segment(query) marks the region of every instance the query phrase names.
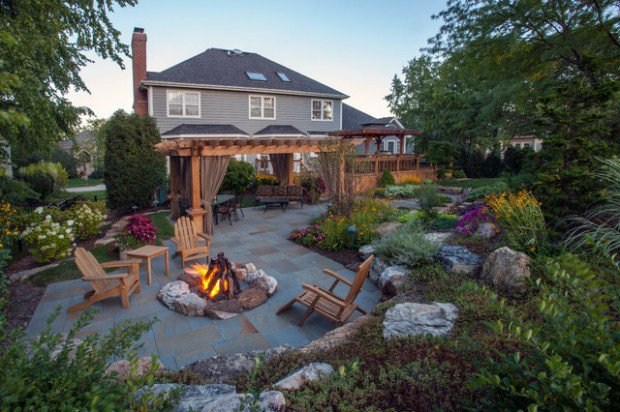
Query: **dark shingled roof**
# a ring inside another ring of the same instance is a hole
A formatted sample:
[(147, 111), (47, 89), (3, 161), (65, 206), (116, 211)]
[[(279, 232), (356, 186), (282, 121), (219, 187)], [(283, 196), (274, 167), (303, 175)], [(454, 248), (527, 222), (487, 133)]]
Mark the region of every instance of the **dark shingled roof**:
[(302, 131), (290, 125), (270, 125), (255, 133), (254, 135), (290, 135), (288, 136), (297, 135), (306, 135)]
[[(148, 72), (146, 82), (153, 81), (231, 87), (252, 88), (323, 95), (331, 95), (344, 98), (348, 96), (336, 90), (255, 53), (244, 52), (210, 48), (204, 52), (158, 73), (154, 72)], [(267, 81), (250, 80), (245, 72), (254, 72), (261, 73), (266, 77)], [(287, 82), (282, 81), (276, 72), (282, 72), (291, 80)]]
[(162, 136), (179, 135), (216, 135), (220, 136), (233, 135), (243, 135), (248, 136), (247, 133), (232, 125), (228, 124), (182, 124), (162, 134)]
[(351, 106), (347, 104), (343, 103), (342, 108), (342, 130), (352, 130), (361, 129), (363, 124), (366, 124), (377, 120), (374, 117)]

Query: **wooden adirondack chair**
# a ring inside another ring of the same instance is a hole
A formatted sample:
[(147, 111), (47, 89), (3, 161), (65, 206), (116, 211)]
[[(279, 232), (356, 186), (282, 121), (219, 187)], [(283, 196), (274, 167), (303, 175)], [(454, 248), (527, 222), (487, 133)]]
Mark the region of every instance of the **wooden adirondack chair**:
[[(78, 268), (83, 275), (83, 280), (89, 282), (94, 289), (84, 295), (86, 301), (70, 307), (67, 312), (74, 312), (88, 307), (97, 302), (110, 297), (120, 296), (123, 308), (127, 309), (129, 306), (129, 297), (133, 292), (137, 293), (141, 293), (139, 278), (139, 266), (140, 260), (136, 259), (112, 262), (99, 263), (91, 253), (82, 248), (77, 248), (75, 252), (75, 261)], [(107, 274), (104, 269), (122, 267), (128, 268), (128, 273), (118, 274)]]
[[(308, 308), (298, 324), (301, 327), (310, 315), (315, 312), (341, 325), (350, 317), (355, 310), (365, 314), (367, 313), (355, 303), (357, 297), (369, 272), (374, 256), (370, 255), (360, 266), (356, 275), (355, 279), (351, 282), (332, 271), (324, 268), (322, 272), (336, 279), (328, 290), (323, 289), (317, 286), (305, 284), (301, 285), (304, 291), (299, 295), (280, 308), (276, 313), (279, 314), (287, 310), (296, 302), (300, 303)], [(344, 299), (340, 297), (332, 292), (340, 281), (350, 286), (348, 294)]]
[[(209, 252), (212, 236), (198, 232), (190, 217), (180, 217), (177, 221), (174, 228), (175, 232), (175, 237), (171, 239), (177, 246), (177, 253), (181, 255), (182, 261), (182, 266), (185, 267), (185, 261), (199, 259), (205, 257), (208, 261)], [(204, 245), (199, 244), (203, 239), (207, 243)]]

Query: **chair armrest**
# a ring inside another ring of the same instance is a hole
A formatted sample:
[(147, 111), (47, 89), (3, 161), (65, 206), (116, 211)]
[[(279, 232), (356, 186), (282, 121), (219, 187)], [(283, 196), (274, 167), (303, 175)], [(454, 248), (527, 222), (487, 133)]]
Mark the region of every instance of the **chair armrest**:
[(121, 280), (133, 275), (126, 273), (122, 274), (112, 274), (104, 276), (95, 276), (85, 277), (81, 278), (85, 281), (110, 280), (112, 280), (116, 279)]
[(210, 235), (203, 233), (197, 233), (197, 236), (209, 241), (213, 239), (214, 238)]
[(350, 286), (354, 285), (348, 280), (344, 278), (335, 272), (328, 269), (323, 269), (323, 273), (329, 275), (342, 282)]
[(302, 284), (302, 288), (310, 292), (315, 293), (319, 297), (327, 300), (341, 307), (346, 307), (346, 304), (339, 298), (327, 292), (316, 286), (307, 284)]
[(128, 267), (136, 264), (140, 264), (142, 261), (139, 259), (128, 259), (126, 260), (116, 261), (110, 262), (106, 262), (99, 264), (104, 268), (111, 268), (124, 267)]

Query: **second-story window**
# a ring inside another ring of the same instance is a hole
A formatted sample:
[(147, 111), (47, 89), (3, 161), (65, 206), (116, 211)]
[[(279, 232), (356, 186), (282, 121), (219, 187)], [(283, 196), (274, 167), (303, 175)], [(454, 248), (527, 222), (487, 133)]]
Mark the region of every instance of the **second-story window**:
[(167, 91), (167, 112), (169, 117), (200, 117), (200, 92)]
[(249, 119), (276, 119), (276, 101), (275, 97), (261, 96), (249, 96)]
[(312, 99), (311, 103), (311, 107), (312, 111), (311, 116), (312, 120), (321, 121), (333, 121), (333, 101), (329, 100), (318, 100)]

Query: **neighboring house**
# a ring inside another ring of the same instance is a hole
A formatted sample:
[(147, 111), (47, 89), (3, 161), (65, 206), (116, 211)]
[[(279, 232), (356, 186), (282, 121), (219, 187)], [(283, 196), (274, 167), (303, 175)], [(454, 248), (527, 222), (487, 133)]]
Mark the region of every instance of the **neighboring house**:
[[(343, 103), (343, 119), (342, 130), (354, 130), (366, 128), (381, 129), (405, 129), (401, 122), (395, 117), (390, 117), (376, 118), (349, 105)], [(400, 154), (400, 142), (398, 138), (389, 136), (384, 138), (379, 149), (380, 154)], [(377, 151), (376, 142), (372, 141), (369, 146), (369, 154), (374, 155)], [(364, 155), (366, 148), (364, 144), (356, 147), (358, 155)], [(407, 140), (412, 136), (405, 136), (405, 153), (412, 153), (411, 147), (407, 150)]]
[(94, 161), (96, 154), (96, 138), (94, 134), (87, 130), (79, 132), (73, 139), (68, 139), (60, 142), (59, 145), (62, 149), (71, 152), (76, 159), (78, 164), (77, 172), (80, 176), (89, 176), (95, 169)]
[(513, 136), (510, 141), (510, 145), (511, 145), (517, 148), (524, 148), (528, 147), (533, 149), (535, 153), (539, 151), (543, 148), (542, 147), (543, 140), (532, 135), (525, 135), (521, 136)]
[[(211, 48), (174, 66), (160, 72), (147, 71), (146, 46), (147, 37), (142, 28), (135, 28), (132, 39), (134, 102), (134, 110), (139, 115), (149, 114), (155, 118), (163, 139), (180, 138), (239, 137), (297, 138), (326, 136), (328, 132), (340, 130), (357, 123), (344, 117), (343, 110), (362, 113), (342, 102), (348, 95), (255, 53), (233, 50)], [(258, 170), (269, 162), (255, 155), (244, 155), (237, 158), (253, 163)], [(369, 122), (381, 121), (385, 127), (402, 126), (396, 119), (377, 119), (364, 114)], [(397, 146), (387, 142), (386, 150), (397, 150)]]

